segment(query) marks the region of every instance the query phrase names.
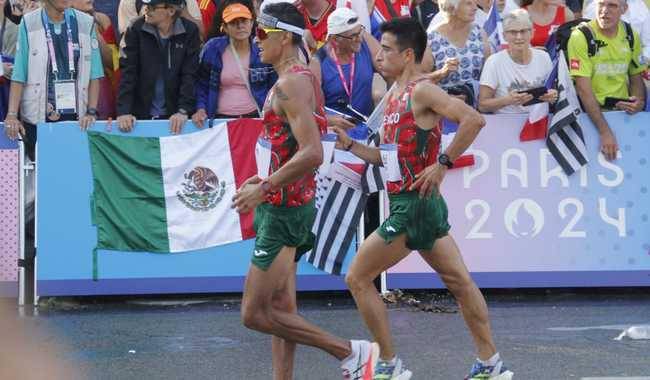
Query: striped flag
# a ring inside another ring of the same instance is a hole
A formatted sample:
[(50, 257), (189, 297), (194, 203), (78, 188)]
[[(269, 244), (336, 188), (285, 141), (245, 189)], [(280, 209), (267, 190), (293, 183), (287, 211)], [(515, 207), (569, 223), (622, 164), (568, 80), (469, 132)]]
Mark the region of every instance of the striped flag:
[(367, 196), (360, 188), (361, 174), (346, 165), (336, 161), (330, 168), (330, 176), (318, 179), (318, 185), (317, 204), (318, 210), (316, 219), (313, 226), (312, 231), (315, 235), (315, 242), (313, 248), (307, 255), (307, 261), (319, 269), (331, 274), (340, 275), (343, 264), (366, 204)]
[[(575, 100), (571, 99), (571, 91), (573, 87), (569, 73), (568, 68), (564, 59), (556, 59), (554, 72), (558, 79), (558, 91), (559, 95), (554, 115), (551, 120), (548, 136), (546, 141), (548, 149), (566, 174), (570, 175), (588, 163), (588, 158), (582, 128), (578, 122), (577, 116), (580, 112), (579, 103)], [(561, 57), (563, 53), (557, 54)]]
[(496, 52), (500, 50), (501, 46), (501, 42), (499, 36), (498, 26), (499, 22), (499, 17), (498, 10), (496, 5), (496, 1), (493, 1), (487, 18), (484, 23), (483, 28), (488, 36), (488, 40), (491, 46), (492, 52)]

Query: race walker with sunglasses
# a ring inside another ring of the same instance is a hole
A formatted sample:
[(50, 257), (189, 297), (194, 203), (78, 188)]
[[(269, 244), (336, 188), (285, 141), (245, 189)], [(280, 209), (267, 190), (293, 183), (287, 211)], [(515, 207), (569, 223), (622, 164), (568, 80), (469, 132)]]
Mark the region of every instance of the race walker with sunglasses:
[(304, 34), (304, 29), (302, 29), (293, 25), (283, 22), (272, 16), (261, 12), (257, 19), (258, 25), (255, 32), (256, 36), (259, 40), (264, 40), (268, 38), (268, 34), (274, 32), (286, 31), (294, 33), (303, 36)]

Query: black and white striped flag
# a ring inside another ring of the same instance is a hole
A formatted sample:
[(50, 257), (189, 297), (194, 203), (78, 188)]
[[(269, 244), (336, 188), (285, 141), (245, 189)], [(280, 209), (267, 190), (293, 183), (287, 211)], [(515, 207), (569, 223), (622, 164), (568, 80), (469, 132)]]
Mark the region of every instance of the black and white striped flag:
[[(333, 162), (327, 174), (321, 173), (317, 174), (317, 190), (316, 199), (317, 215), (312, 231), (315, 235), (315, 243), (312, 251), (307, 254), (307, 261), (317, 268), (331, 274), (340, 275), (342, 267), (366, 205), (369, 194), (382, 190), (384, 186), (380, 166), (366, 164)], [(382, 100), (368, 120), (367, 124), (371, 135), (366, 143), (371, 146), (379, 147), (379, 132), (385, 101)]]
[(572, 174), (588, 163), (588, 159), (584, 137), (581, 126), (579, 125), (577, 115), (580, 111), (579, 105), (569, 74), (568, 68), (561, 52), (558, 55), (559, 59), (555, 60), (556, 71), (558, 78), (558, 100), (555, 106), (555, 112), (551, 120), (546, 142), (550, 152), (567, 175)]

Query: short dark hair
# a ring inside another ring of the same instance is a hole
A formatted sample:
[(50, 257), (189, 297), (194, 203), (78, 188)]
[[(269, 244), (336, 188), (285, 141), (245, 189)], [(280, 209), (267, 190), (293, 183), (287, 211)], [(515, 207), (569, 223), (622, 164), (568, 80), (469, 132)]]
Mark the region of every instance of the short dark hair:
[[(274, 17), (280, 21), (305, 30), (305, 22), (304, 18), (295, 5), (285, 2), (275, 3), (266, 5), (260, 12)], [(302, 36), (292, 32), (292, 41), (293, 45), (300, 45), (302, 42)]]
[(380, 29), (381, 33), (389, 33), (395, 36), (400, 51), (410, 48), (414, 50), (415, 58), (415, 63), (421, 63), (427, 44), (427, 36), (424, 30), (420, 24), (416, 19), (405, 17), (399, 17), (383, 23), (381, 24)]
[[(241, 4), (248, 8), (251, 13), (253, 17), (253, 21), (255, 21), (256, 15), (254, 6), (251, 0), (225, 0), (221, 1), (218, 7), (212, 20), (212, 24), (208, 32), (207, 37), (208, 41), (211, 38), (221, 36), (226, 34), (222, 29), (223, 21), (223, 13), (226, 7), (233, 4)], [(254, 34), (254, 24), (252, 29), (251, 36)]]

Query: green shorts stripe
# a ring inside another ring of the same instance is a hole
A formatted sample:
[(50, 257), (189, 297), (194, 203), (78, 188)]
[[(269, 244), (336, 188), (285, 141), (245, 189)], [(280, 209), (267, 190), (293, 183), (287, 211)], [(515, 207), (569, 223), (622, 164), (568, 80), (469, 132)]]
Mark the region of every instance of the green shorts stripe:
[(314, 242), (314, 236), (311, 230), (316, 216), (315, 203), (312, 201), (302, 206), (294, 207), (278, 207), (264, 202), (255, 209), (254, 222), (254, 229), (256, 233), (255, 246), (251, 262), (259, 268), (266, 271), (280, 252), (283, 247), (296, 247), (295, 261), (299, 260), (303, 254), (311, 250)]
[(440, 195), (432, 195), (428, 198), (420, 198), (418, 192), (406, 192), (398, 194), (389, 194), (389, 201), (390, 215), (376, 231), (388, 244), (402, 234), (406, 234), (406, 247), (412, 250), (430, 250), (437, 239), (446, 236), (451, 228), (448, 222), (448, 210), (444, 198)]

